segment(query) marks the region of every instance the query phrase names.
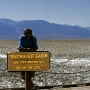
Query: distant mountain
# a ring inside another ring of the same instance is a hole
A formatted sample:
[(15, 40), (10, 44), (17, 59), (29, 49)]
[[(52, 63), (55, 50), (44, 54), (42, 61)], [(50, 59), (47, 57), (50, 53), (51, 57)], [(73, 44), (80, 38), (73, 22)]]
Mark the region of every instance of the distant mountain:
[(8, 19), (1, 18), (0, 21), (0, 39), (18, 39), (21, 34), (23, 34), (23, 32), (24, 28), (28, 27), (32, 28), (33, 32), (33, 33), (37, 38), (38, 39), (90, 39), (90, 27), (86, 28), (84, 27), (76, 26), (64, 25), (52, 23), (42, 20), (28, 20), (16, 21)]
[(90, 30), (90, 27), (86, 27), (84, 28)]

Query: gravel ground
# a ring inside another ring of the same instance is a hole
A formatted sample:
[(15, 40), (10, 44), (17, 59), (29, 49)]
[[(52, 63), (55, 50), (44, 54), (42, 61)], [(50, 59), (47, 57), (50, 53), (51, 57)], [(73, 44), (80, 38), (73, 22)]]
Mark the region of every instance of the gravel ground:
[[(90, 57), (90, 40), (40, 40), (36, 41), (38, 42), (39, 49), (37, 50), (42, 51), (50, 51), (51, 55), (51, 56), (53, 59), (56, 58), (54, 59), (58, 58), (62, 58), (60, 57), (64, 58), (68, 58), (70, 61), (70, 59), (81, 58), (85, 58)], [(18, 52), (17, 48), (18, 42), (17, 40), (0, 40), (0, 53), (2, 54), (4, 54), (2, 53), (7, 54), (7, 52)]]
[[(62, 73), (60, 74), (54, 74), (46, 73), (46, 84), (49, 85), (55, 84), (53, 85), (60, 84), (58, 85), (65, 84), (74, 84), (84, 82), (89, 82), (90, 80), (90, 70), (89, 72), (90, 64), (90, 40), (38, 40), (38, 44), (39, 48), (38, 51), (49, 51), (51, 53), (50, 66), (50, 72), (58, 73)], [(7, 58), (2, 58), (1, 56), (0, 61), (0, 67), (1, 65), (0, 73), (1, 77), (0, 78), (0, 82), (4, 82), (2, 83), (4, 84), (0, 83), (0, 86), (5, 87), (11, 87), (10, 85), (12, 85), (12, 87), (16, 87), (24, 86), (25, 85), (23, 80), (20, 77), (20, 73), (18, 72), (14, 73), (12, 72), (8, 72), (6, 66), (7, 68)], [(3, 54), (6, 55), (8, 51), (9, 52), (18, 52), (17, 47), (18, 41), (16, 40), (0, 40), (0, 54), (3, 55)], [(44, 74), (40, 72), (36, 72), (36, 74), (34, 78), (33, 77), (33, 82), (37, 85), (41, 86), (44, 85)], [(7, 77), (7, 76), (11, 76), (9, 77), (11, 78)], [(76, 73), (79, 72), (81, 73)], [(67, 73), (69, 74), (64, 74)], [(8, 75), (6, 76), (3, 75)], [(7, 86), (4, 85), (6, 84)], [(14, 78), (14, 82), (13, 80)], [(88, 72), (85, 72), (86, 71)]]

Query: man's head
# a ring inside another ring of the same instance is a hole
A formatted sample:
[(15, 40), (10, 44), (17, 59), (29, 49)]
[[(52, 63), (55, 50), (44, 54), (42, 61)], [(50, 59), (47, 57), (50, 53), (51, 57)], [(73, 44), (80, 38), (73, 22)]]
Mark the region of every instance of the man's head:
[(25, 28), (24, 31), (24, 35), (27, 34), (32, 34), (32, 29), (30, 28)]
[(32, 29), (30, 28), (25, 28), (24, 30), (24, 34), (27, 39), (29, 39), (32, 35)]

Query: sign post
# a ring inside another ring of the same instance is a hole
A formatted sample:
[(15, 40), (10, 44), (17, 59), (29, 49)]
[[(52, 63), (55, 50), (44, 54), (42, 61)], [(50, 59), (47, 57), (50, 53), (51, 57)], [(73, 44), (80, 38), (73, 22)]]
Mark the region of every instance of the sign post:
[(31, 86), (30, 85), (31, 79), (29, 74), (30, 72), (28, 71), (48, 71), (50, 68), (50, 53), (47, 51), (39, 51), (35, 52), (11, 52), (7, 53), (7, 67), (8, 71), (25, 71), (25, 74), (26, 86), (25, 90), (31, 90)]

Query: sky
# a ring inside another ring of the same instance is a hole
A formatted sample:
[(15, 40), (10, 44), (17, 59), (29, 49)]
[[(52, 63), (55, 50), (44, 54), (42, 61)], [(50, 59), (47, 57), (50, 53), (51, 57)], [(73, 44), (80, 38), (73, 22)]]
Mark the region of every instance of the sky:
[(74, 25), (78, 25), (84, 27), (90, 27), (90, 0), (0, 0), (0, 18), (5, 18), (17, 21), (26, 20), (43, 20), (47, 21), (51, 23), (62, 24)]

